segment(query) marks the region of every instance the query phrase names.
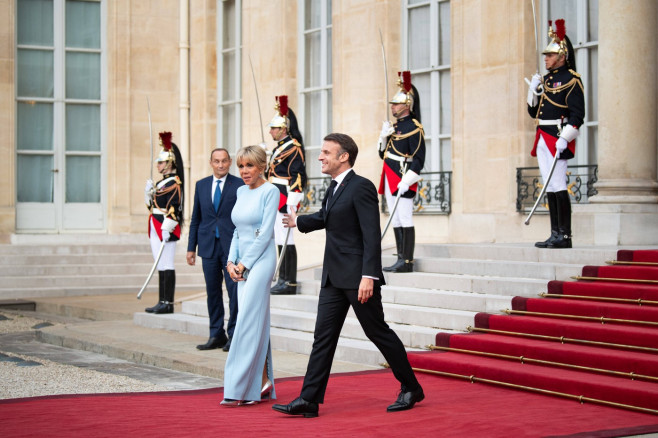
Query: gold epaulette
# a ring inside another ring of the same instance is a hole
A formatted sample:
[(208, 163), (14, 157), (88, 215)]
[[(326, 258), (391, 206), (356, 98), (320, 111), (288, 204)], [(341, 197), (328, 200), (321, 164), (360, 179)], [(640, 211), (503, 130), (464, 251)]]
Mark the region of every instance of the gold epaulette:
[(301, 147), (301, 145), (297, 140), (293, 138), (292, 141), (294, 146), (297, 147)]
[(413, 122), (418, 128), (423, 129), (423, 125), (416, 119), (415, 118), (411, 120), (413, 121)]
[(182, 185), (182, 183), (179, 176), (177, 175), (176, 174), (175, 179), (176, 184), (181, 185)]
[(574, 76), (579, 78), (582, 76), (574, 70), (570, 69), (569, 68), (569, 72)]

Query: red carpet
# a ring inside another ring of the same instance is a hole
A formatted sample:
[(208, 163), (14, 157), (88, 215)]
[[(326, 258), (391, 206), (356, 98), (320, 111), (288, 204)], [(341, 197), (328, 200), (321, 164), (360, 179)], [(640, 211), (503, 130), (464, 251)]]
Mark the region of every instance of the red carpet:
[(515, 387), (521, 390), (548, 393), (567, 399), (579, 399), (592, 403), (651, 414), (658, 418), (658, 266), (649, 265), (658, 262), (658, 250), (644, 251), (619, 251), (617, 260), (626, 263), (609, 266), (586, 266), (582, 268), (583, 276), (591, 279), (572, 282), (549, 281), (545, 298), (514, 297), (511, 308), (500, 314), (478, 313), (469, 334), (437, 333), (435, 351), (409, 354), (412, 365), (416, 368), (506, 387)]
[[(251, 407), (235, 408), (220, 408), (221, 389), (164, 393), (64, 396), (0, 401), (0, 423), (3, 437), (135, 437), (249, 437), (256, 436), (279, 437), (352, 437), (356, 436), (399, 437), (530, 437), (567, 436), (610, 437), (658, 432), (658, 416), (651, 415), (530, 393), (418, 373), (427, 397), (412, 410), (398, 413), (387, 413), (384, 408), (396, 398), (397, 382), (389, 370), (364, 373), (333, 375), (330, 380), (325, 404), (320, 406), (320, 417), (313, 419), (286, 416), (273, 411), (270, 402)], [(301, 386), (301, 378), (276, 380), (280, 402), (287, 402), (298, 396)]]

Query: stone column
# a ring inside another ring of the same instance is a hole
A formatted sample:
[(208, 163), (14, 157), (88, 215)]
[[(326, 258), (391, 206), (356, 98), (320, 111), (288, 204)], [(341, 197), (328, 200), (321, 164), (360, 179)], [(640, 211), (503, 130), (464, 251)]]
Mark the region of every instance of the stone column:
[(658, 72), (656, 57), (658, 46), (656, 35), (658, 4), (655, 0), (599, 0), (599, 113), (598, 174), (600, 179), (595, 186), (599, 193), (590, 199), (590, 203), (625, 204), (658, 204), (657, 159), (657, 137), (656, 112), (658, 108), (656, 79)]

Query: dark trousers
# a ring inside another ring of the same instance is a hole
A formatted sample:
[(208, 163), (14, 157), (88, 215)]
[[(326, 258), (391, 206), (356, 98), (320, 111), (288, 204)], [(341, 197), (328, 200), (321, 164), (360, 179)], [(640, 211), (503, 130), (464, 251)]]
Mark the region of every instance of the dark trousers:
[(227, 260), (227, 256), (223, 252), (220, 244), (220, 240), (215, 238), (214, 243), (213, 255), (209, 258), (202, 258), (202, 267), (206, 284), (207, 298), (207, 304), (209, 315), (210, 326), (209, 337), (218, 337), (224, 333), (224, 318), (225, 314), (222, 293), (222, 271), (229, 298), (229, 309), (230, 313), (227, 325), (226, 332), (230, 338), (233, 334), (237, 318), (238, 308), (237, 285), (231, 278), (226, 268)]
[(352, 307), (366, 335), (375, 345), (383, 355), (390, 366), (397, 380), (401, 382), (402, 389), (409, 391), (417, 389), (419, 385), (408, 360), (404, 346), (396, 334), (385, 322), (381, 299), (381, 285), (375, 281), (374, 294), (364, 305), (358, 301), (358, 289), (348, 290), (336, 288), (329, 284), (320, 291), (313, 345), (301, 393), (303, 399), (310, 402), (323, 403), (332, 363), (341, 330), (350, 306)]

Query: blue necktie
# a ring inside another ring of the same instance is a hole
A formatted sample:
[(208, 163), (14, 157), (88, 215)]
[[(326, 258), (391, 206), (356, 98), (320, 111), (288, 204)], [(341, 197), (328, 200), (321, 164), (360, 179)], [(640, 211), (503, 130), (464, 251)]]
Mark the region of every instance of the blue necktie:
[[(221, 191), (220, 186), (221, 180), (217, 180), (217, 184), (215, 192), (213, 198), (213, 205), (216, 213), (217, 212), (218, 212), (221, 196)], [(219, 238), (219, 233), (218, 226), (216, 226), (216, 238)]]

